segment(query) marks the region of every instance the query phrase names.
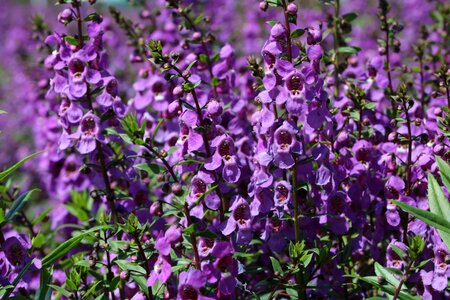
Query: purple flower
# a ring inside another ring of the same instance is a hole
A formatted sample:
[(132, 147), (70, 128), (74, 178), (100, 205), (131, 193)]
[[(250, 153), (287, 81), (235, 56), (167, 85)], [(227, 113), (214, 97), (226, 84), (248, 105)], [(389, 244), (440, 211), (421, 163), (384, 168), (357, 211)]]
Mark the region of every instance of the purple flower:
[(90, 111), (82, 118), (77, 134), (78, 139), (79, 138), (77, 145), (77, 150), (82, 154), (86, 154), (91, 152), (96, 149), (96, 141), (103, 143), (107, 142), (105, 138), (101, 132), (100, 127), (100, 118), (96, 116)]
[(250, 207), (246, 200), (240, 196), (236, 196), (233, 203), (229, 209), (231, 213), (228, 219), (221, 225), (222, 229), (222, 233), (227, 236), (234, 232), (237, 229), (244, 239), (248, 238), (248, 234), (250, 233), (252, 219)]
[[(186, 199), (190, 205), (194, 204), (200, 197), (208, 191), (208, 185), (215, 181), (212, 174), (201, 171), (191, 179), (191, 190), (189, 194)], [(214, 190), (205, 196), (204, 200), (207, 207), (214, 210), (218, 209), (220, 205), (220, 200)]]
[(403, 180), (400, 177), (396, 176), (390, 176), (385, 185), (385, 193), (387, 198), (390, 199), (398, 199), (399, 197), (400, 192), (405, 188), (405, 184)]
[(405, 265), (405, 263), (401, 257), (393, 250), (392, 245), (393, 245), (399, 248), (405, 252), (406, 252), (407, 248), (407, 247), (404, 243), (395, 240), (391, 242), (387, 248), (386, 253), (387, 263), (387, 267), (399, 269), (402, 269)]
[(290, 122), (284, 121), (282, 125), (275, 131), (274, 136), (274, 161), (275, 165), (282, 169), (287, 169), (292, 167), (295, 162), (292, 154), (301, 154), (301, 148), (300, 144), (297, 140), (296, 135), (298, 131)]
[(27, 251), (31, 248), (31, 244), (28, 238), (24, 235), (16, 235), (6, 239), (2, 246), (2, 249), (7, 259), (12, 266), (19, 268), (23, 266), (28, 262), (30, 258)]
[(222, 175), (225, 181), (230, 182), (237, 182), (241, 175), (241, 171), (238, 165), (237, 161), (237, 157), (235, 154), (235, 146), (233, 140), (228, 135), (222, 135), (217, 137), (212, 141), (211, 145), (216, 148), (216, 149), (212, 157), (208, 159), (204, 166), (205, 166), (205, 169), (212, 171), (218, 169), (223, 165)]
[(112, 105), (118, 94), (118, 85), (117, 81), (114, 77), (110, 76), (109, 77), (103, 78), (104, 84), (104, 88), (101, 94), (97, 96), (96, 100), (98, 104), (105, 107), (109, 107)]
[(361, 162), (368, 162), (371, 160), (372, 154), (372, 145), (370, 142), (363, 140), (359, 140), (353, 145), (352, 150), (354, 154), (356, 159)]
[(69, 92), (72, 97), (76, 99), (83, 97), (87, 91), (87, 83), (96, 84), (100, 81), (101, 77), (98, 71), (91, 69), (76, 55), (68, 62), (69, 76), (69, 82), (68, 80), (69, 88)]
[(280, 207), (284, 207), (290, 202), (291, 198), (291, 186), (288, 182), (283, 180), (276, 183), (275, 182), (274, 192), (275, 190), (274, 197), (274, 201), (276, 206)]
[(178, 290), (177, 300), (208, 300), (209, 298), (202, 295), (199, 290), (201, 288), (206, 284), (206, 278), (202, 272), (198, 270), (191, 270), (186, 272), (182, 272), (179, 277), (179, 281)]
[(164, 256), (160, 255), (154, 264), (154, 268), (151, 272), (150, 276), (147, 281), (147, 285), (151, 287), (152, 286), (154, 285), (157, 280), (158, 280), (163, 284), (167, 282), (171, 275), (171, 265), (166, 259)]

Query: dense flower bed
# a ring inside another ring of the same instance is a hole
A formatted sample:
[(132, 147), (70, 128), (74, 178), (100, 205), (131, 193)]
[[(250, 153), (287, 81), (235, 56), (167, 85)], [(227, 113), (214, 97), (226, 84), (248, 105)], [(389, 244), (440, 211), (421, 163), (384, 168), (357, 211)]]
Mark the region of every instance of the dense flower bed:
[[(0, 89), (1, 163), (5, 171), (0, 174), (0, 298), (5, 299), (184, 299), (448, 299), (450, 229), (448, 193), (450, 186), (450, 135), (450, 5), (445, 1), (362, 1), (324, 0), (301, 5), (291, 0), (241, 1), (135, 0), (113, 8), (92, 0), (59, 0), (56, 7), (1, 1), (0, 6)], [(14, 163), (35, 151), (39, 152), (9, 169)]]

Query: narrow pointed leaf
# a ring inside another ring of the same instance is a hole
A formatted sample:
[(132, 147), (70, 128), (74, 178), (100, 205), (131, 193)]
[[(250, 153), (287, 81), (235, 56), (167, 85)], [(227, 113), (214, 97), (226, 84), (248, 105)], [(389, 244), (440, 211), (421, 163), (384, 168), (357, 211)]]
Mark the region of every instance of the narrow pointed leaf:
[(9, 222), (13, 219), (16, 214), (20, 212), (28, 201), (31, 196), (33, 192), (40, 191), (39, 189), (33, 189), (22, 194), (15, 200), (5, 216), (5, 223)]
[(443, 182), (449, 192), (450, 192), (450, 165), (448, 164), (442, 159), (440, 157), (436, 156), (436, 160), (441, 176)]
[(405, 211), (429, 225), (435, 228), (443, 231), (450, 234), (450, 222), (435, 214), (418, 208), (396, 200), (392, 200), (396, 205)]
[[(444, 195), (440, 186), (434, 176), (428, 173), (428, 199), (430, 210), (433, 213), (441, 217), (442, 219), (447, 220), (450, 215), (450, 204), (447, 199)], [(450, 233), (448, 233), (438, 229), (438, 232), (442, 239), (449, 248), (450, 246)]]
[(80, 234), (71, 238), (60, 245), (50, 253), (42, 259), (42, 267), (44, 268), (50, 266), (54, 262), (66, 254), (80, 243), (83, 239), (87, 235), (96, 231), (109, 229), (112, 226), (108, 225), (104, 225), (102, 226), (98, 226), (83, 232)]
[(35, 153), (28, 156), (24, 158), (14, 165), (2, 172), (0, 172), (0, 182), (1, 182), (14, 172), (17, 169), (27, 161), (32, 158), (36, 156), (41, 153), (43, 152), (41, 151), (36, 153)]
[(399, 286), (400, 280), (395, 277), (390, 271), (381, 265), (377, 262), (375, 262), (375, 272), (377, 276), (380, 276), (384, 278), (384, 279), (395, 287)]

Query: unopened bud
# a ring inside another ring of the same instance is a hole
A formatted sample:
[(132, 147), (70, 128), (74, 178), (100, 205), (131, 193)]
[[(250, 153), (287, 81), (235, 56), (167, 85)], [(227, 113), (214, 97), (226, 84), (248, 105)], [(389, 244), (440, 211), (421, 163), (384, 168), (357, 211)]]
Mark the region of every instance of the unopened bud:
[(58, 14), (58, 21), (63, 24), (66, 25), (72, 21), (74, 17), (73, 14), (72, 10), (68, 8), (67, 8)]
[(297, 14), (298, 9), (296, 4), (294, 3), (290, 3), (287, 7), (287, 13), (293, 15)]
[(174, 194), (178, 196), (179, 196), (183, 193), (182, 186), (180, 183), (173, 183), (171, 189), (173, 194)]
[(269, 5), (268, 4), (266, 1), (261, 1), (259, 4), (259, 6), (260, 10), (265, 11), (267, 10)]

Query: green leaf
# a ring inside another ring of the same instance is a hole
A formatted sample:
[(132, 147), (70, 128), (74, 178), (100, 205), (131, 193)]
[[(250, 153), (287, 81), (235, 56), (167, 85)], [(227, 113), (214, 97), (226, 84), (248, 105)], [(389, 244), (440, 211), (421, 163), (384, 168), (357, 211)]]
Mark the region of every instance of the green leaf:
[(191, 62), (186, 69), (186, 71), (189, 71), (197, 62), (197, 60), (195, 60)]
[(139, 275), (146, 275), (146, 270), (140, 266), (136, 263), (131, 262), (126, 260), (115, 260), (115, 263), (123, 270), (127, 270), (131, 272), (137, 273)]
[(392, 200), (397, 206), (429, 225), (435, 228), (443, 231), (450, 234), (450, 222), (435, 214), (418, 208), (396, 200)]
[(78, 46), (78, 41), (79, 43), (78, 39), (74, 38), (76, 37), (70, 36), (66, 36), (65, 35), (64, 40), (71, 45)]
[(349, 22), (349, 23), (355, 20), (358, 16), (358, 14), (354, 12), (349, 13), (345, 14), (341, 17), (346, 21)]
[(147, 280), (146, 276), (143, 276), (131, 275), (131, 277), (138, 285), (141, 291), (143, 291), (147, 296), (148, 298), (149, 294), (149, 291), (147, 285)]
[(270, 258), (274, 272), (279, 274), (282, 275), (283, 275), (284, 272), (283, 271), (281, 265), (277, 259), (271, 256)]
[(7, 114), (7, 112), (3, 110), (0, 110), (0, 114)]
[(93, 284), (91, 288), (89, 288), (89, 289), (82, 297), (82, 299), (84, 299), (90, 295), (94, 293), (97, 287), (101, 282), (102, 281), (98, 281), (94, 284)]
[(37, 291), (35, 299), (38, 300), (49, 300), (51, 296), (51, 289), (49, 285), (52, 281), (52, 276), (53, 270), (49, 270), (46, 268), (42, 268), (40, 271), (40, 283), (38, 291)]
[(364, 107), (365, 109), (372, 110), (377, 106), (377, 103), (375, 102), (369, 102), (365, 104)]
[(45, 211), (41, 213), (36, 219), (32, 221), (32, 225), (34, 226), (40, 223), (50, 212), (53, 208), (52, 207), (48, 207), (48, 208), (44, 210)]
[(381, 265), (377, 262), (375, 262), (375, 272), (377, 276), (380, 276), (384, 278), (384, 279), (395, 287), (398, 287), (399, 283), (400, 285), (400, 280), (395, 277), (389, 270)]
[(301, 259), (301, 261), (304, 267), (308, 267), (308, 266), (310, 263), (312, 259), (313, 255), (314, 254), (308, 254), (304, 255)]
[(437, 156), (435, 156), (439, 171), (440, 171), (441, 177), (442, 180), (448, 191), (450, 192), (450, 165), (446, 163), (443, 159)]
[(11, 167), (4, 171), (0, 173), (0, 182), (1, 182), (7, 177), (10, 175), (17, 169), (27, 161), (32, 158), (43, 152), (44, 151), (40, 151), (30, 155), (21, 160), (17, 163)]
[(69, 292), (63, 288), (59, 286), (50, 284), (47, 286), (49, 286), (54, 289), (59, 293), (64, 296), (68, 298), (70, 298), (71, 295), (70, 292)]
[(153, 132), (151, 139), (150, 144), (154, 144), (153, 143), (159, 130), (161, 126), (165, 121), (165, 119), (160, 119)]
[(266, 1), (270, 6), (277, 7), (281, 7), (282, 5), (281, 0), (266, 0)]
[(346, 47), (342, 47), (338, 48), (337, 52), (343, 54), (355, 54), (360, 51), (361, 51), (361, 48), (357, 47), (352, 47), (348, 46)]
[(193, 232), (196, 232), (196, 224), (194, 223), (189, 226), (183, 229), (183, 233), (185, 234), (189, 234), (188, 235), (195, 233)]
[[(396, 288), (393, 287), (389, 285), (382, 285), (378, 283), (378, 279), (377, 276), (372, 276), (362, 277), (354, 276), (358, 279), (368, 283), (388, 294), (393, 295), (395, 294)], [(400, 291), (398, 299), (403, 300), (420, 300), (420, 297), (411, 295), (405, 291)]]
[(32, 238), (32, 246), (35, 248), (40, 248), (45, 242), (45, 235), (41, 233), (38, 234), (38, 235)]
[(34, 191), (41, 191), (38, 189), (33, 189), (33, 190), (26, 192), (22, 194), (15, 200), (7, 213), (5, 217), (5, 221), (6, 223), (11, 221), (18, 212), (20, 212), (28, 201)]
[(291, 38), (294, 39), (302, 36), (305, 32), (305, 30), (303, 29), (298, 29), (294, 30), (291, 34)]
[(96, 21), (101, 20), (101, 18), (99, 14), (97, 13), (92, 13), (90, 14), (84, 18), (84, 21)]
[[(450, 204), (447, 199), (444, 195), (440, 186), (437, 181), (430, 172), (428, 175), (428, 199), (430, 210), (433, 213), (444, 219), (448, 219), (450, 215)], [(447, 246), (450, 247), (450, 233), (444, 232), (438, 229), (439, 234)], [(450, 229), (450, 227), (446, 228)]]
[(149, 175), (154, 174), (159, 174), (165, 171), (165, 167), (157, 164), (149, 163), (143, 163), (141, 164), (135, 165), (134, 167), (140, 170), (142, 170), (148, 173)]
[(60, 245), (50, 253), (42, 259), (42, 267), (44, 268), (50, 266), (54, 262), (63, 256), (79, 244), (87, 235), (96, 231), (109, 229), (113, 227), (110, 225), (104, 225), (102, 226), (98, 226), (83, 232), (78, 235), (71, 238)]

